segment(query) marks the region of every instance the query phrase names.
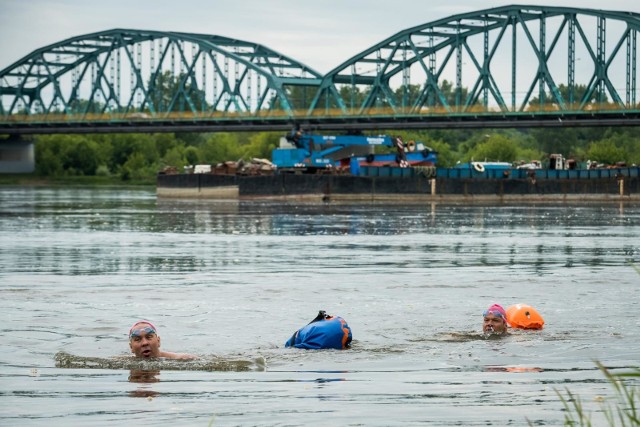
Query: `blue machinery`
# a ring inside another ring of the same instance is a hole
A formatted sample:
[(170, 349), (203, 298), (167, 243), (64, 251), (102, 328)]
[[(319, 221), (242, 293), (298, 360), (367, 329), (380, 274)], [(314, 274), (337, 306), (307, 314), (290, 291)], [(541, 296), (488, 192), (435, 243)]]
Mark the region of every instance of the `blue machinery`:
[[(341, 169), (348, 168), (353, 175), (358, 175), (360, 170), (361, 166), (377, 167), (382, 166), (390, 166), (403, 168), (411, 166), (436, 166), (436, 152), (430, 148), (419, 142), (411, 141), (405, 143), (398, 137), (392, 137), (385, 135), (374, 136), (354, 135), (330, 136), (305, 134), (299, 130), (295, 130), (281, 139), (280, 148), (273, 150), (272, 161), (280, 171), (296, 171), (313, 173), (324, 170)], [(376, 153), (376, 147), (382, 147), (393, 148), (393, 153)]]
[(637, 82), (638, 58), (636, 52), (640, 15), (632, 12), (537, 6), (510, 5), (452, 16), (404, 30), (352, 57), (324, 75), (295, 60), (259, 44), (212, 35), (119, 29), (78, 36), (36, 50), (0, 72), (0, 133), (24, 134), (35, 133), (129, 132), (288, 130), (294, 123), (320, 130), (500, 127), (640, 125)]

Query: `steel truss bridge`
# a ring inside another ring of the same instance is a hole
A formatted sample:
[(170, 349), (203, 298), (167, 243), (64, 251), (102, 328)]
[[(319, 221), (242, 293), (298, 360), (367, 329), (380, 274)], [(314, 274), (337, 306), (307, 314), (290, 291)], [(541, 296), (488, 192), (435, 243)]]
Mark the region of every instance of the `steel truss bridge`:
[(78, 36), (36, 50), (0, 72), (0, 132), (9, 134), (283, 130), (299, 125), (322, 130), (574, 126), (640, 125), (637, 80), (638, 59), (636, 51), (640, 19), (639, 13), (572, 8), (512, 5), (452, 16), (401, 31), (345, 61), (324, 75), (304, 64), (257, 43), (214, 35), (118, 29)]

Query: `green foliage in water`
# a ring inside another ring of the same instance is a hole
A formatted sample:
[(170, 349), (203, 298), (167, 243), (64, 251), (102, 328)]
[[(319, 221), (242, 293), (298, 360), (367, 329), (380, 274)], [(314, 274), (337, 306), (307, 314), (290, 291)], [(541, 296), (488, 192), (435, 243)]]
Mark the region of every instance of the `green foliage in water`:
[[(612, 398), (599, 397), (595, 399), (609, 426), (640, 426), (640, 391), (637, 386), (627, 384), (628, 380), (632, 379), (637, 381), (640, 377), (640, 369), (638, 368), (631, 372), (616, 374), (611, 373), (602, 363), (596, 362), (597, 366), (605, 376), (614, 394)], [(571, 426), (592, 427), (591, 412), (579, 396), (567, 388), (563, 392), (556, 390), (565, 410), (564, 425)]]

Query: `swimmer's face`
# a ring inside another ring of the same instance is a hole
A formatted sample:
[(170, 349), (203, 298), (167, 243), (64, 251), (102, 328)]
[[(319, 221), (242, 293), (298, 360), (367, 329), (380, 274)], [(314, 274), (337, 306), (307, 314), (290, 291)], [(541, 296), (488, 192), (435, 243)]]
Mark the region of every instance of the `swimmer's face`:
[(496, 333), (501, 334), (506, 332), (507, 328), (506, 323), (502, 316), (489, 312), (484, 316), (483, 327), (483, 333)]
[(136, 357), (145, 358), (154, 358), (159, 357), (160, 351), (160, 338), (152, 325), (145, 323), (138, 323), (131, 332), (129, 342), (131, 351)]

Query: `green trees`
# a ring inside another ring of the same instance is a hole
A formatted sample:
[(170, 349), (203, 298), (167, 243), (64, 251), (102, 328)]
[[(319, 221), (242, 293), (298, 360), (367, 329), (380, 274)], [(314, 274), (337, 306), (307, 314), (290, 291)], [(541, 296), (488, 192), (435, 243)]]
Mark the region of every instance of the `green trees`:
[(610, 132), (604, 135), (603, 139), (591, 143), (588, 148), (585, 156), (593, 161), (597, 161), (601, 163), (613, 163), (623, 161), (630, 165), (633, 164), (640, 165), (640, 129), (631, 128), (622, 131)]
[[(37, 137), (35, 146), (36, 154), (36, 174), (49, 177), (92, 176), (98, 175), (105, 176), (113, 175), (118, 176), (124, 180), (132, 179), (140, 179), (153, 176), (161, 169), (162, 164), (160, 153), (169, 151), (167, 147), (178, 145), (175, 136), (170, 135), (121, 134), (123, 135), (54, 135)], [(183, 158), (175, 155), (171, 160)]]
[(96, 142), (82, 137), (77, 143), (74, 150), (68, 152), (67, 159), (66, 169), (76, 171), (77, 174), (82, 175), (94, 175), (98, 166), (98, 147)]
[[(49, 135), (35, 137), (36, 161), (36, 174), (43, 177), (108, 176), (127, 181), (145, 180), (151, 183), (158, 172), (169, 166), (181, 171), (185, 165), (214, 164), (230, 160), (250, 159), (254, 157), (270, 159), (272, 150), (278, 146), (282, 133), (278, 132), (259, 132), (261, 133), (153, 134)], [(629, 165), (640, 164), (640, 129), (632, 128), (579, 128), (575, 129), (553, 129), (507, 130), (502, 129), (462, 130), (381, 131), (370, 133), (402, 136), (403, 140), (420, 142), (438, 152), (438, 166), (450, 167), (461, 161), (501, 161), (506, 162), (539, 160), (545, 162), (551, 153), (560, 153), (579, 162), (593, 161), (606, 164), (625, 162)]]
[(608, 139), (600, 141), (591, 144), (587, 150), (586, 154), (588, 158), (599, 163), (610, 164), (614, 164), (624, 157), (624, 150), (616, 145), (613, 139)]
[(149, 83), (152, 105), (146, 105), (147, 109), (152, 109), (156, 112), (171, 112), (184, 111), (199, 112), (206, 111), (209, 107), (205, 100), (204, 92), (196, 87), (186, 75), (182, 74), (178, 76), (174, 76), (170, 71), (165, 71)]
[(485, 161), (491, 161), (512, 162), (517, 159), (518, 149), (516, 142), (503, 135), (498, 134), (488, 135), (486, 141), (478, 144), (468, 152), (466, 160)]
[[(599, 94), (595, 92), (591, 93), (587, 99), (583, 99), (587, 96), (587, 86), (582, 84), (575, 85), (571, 91), (567, 85), (559, 84), (557, 94), (561, 97), (562, 102), (569, 106), (578, 107), (583, 102), (596, 105), (600, 103), (598, 96)], [(543, 99), (538, 96), (530, 98), (529, 103), (528, 103), (531, 108), (536, 109), (547, 106), (553, 109), (559, 108), (559, 102), (556, 96), (549, 92), (543, 93)], [(605, 95), (601, 102), (604, 103), (608, 102), (607, 98)]]
[(242, 155), (240, 149), (240, 145), (237, 134), (225, 133), (218, 133), (216, 134), (211, 134), (204, 144), (200, 148), (199, 153), (200, 153), (199, 157), (204, 164), (215, 164), (230, 160), (236, 161), (240, 159)]
[(283, 136), (279, 133), (267, 132), (252, 134), (249, 138), (248, 143), (244, 148), (243, 153), (243, 157), (249, 158), (254, 157), (265, 158), (270, 159), (273, 149), (277, 148), (279, 144), (279, 139)]
[(41, 137), (44, 141), (41, 143), (36, 144), (36, 172), (43, 176), (82, 175), (94, 175), (99, 164), (99, 151), (98, 144), (94, 141), (84, 136), (73, 135), (73, 136), (54, 135)]
[(56, 177), (64, 175), (65, 170), (63, 166), (63, 143), (57, 138), (43, 136), (37, 138), (37, 142), (35, 146), (35, 152), (36, 164), (35, 173), (41, 176), (47, 176)]

